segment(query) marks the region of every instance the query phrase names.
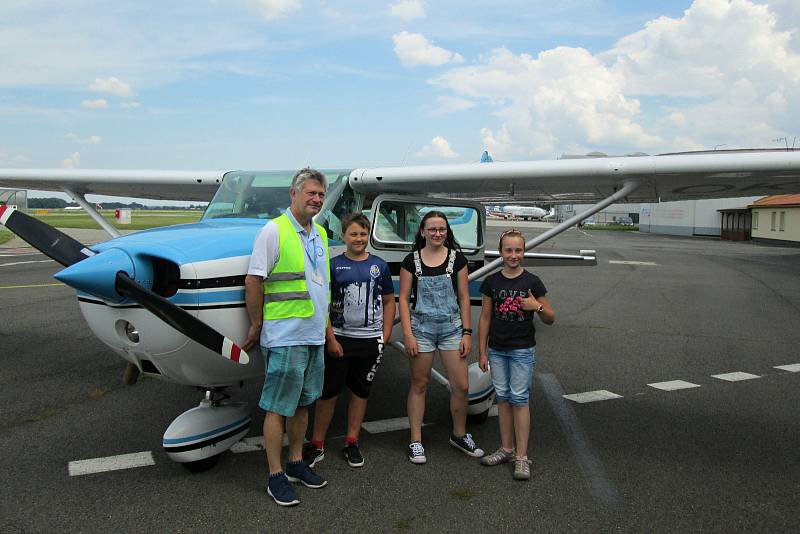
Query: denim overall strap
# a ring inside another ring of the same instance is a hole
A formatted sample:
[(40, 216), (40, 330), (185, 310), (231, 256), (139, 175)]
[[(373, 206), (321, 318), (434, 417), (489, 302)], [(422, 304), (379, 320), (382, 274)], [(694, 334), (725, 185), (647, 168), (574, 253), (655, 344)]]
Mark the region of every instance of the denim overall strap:
[(413, 257), (415, 268), (415, 275), (418, 279), (422, 276), (422, 272), (420, 254), (418, 250), (413, 251)]
[[(451, 249), (446, 274), (431, 276), (419, 276), (417, 281), (416, 302), (412, 314), (422, 320), (429, 320), (437, 322), (456, 319), (460, 319), (457, 297), (453, 287), (451, 275), (454, 269), (455, 251)], [(415, 253), (415, 263), (420, 260), (419, 267), (415, 266), (421, 270), (421, 263), (418, 253)]]
[(447, 276), (450, 277), (454, 271), (454, 266), (456, 255), (456, 251), (452, 248), (449, 255), (448, 264), (446, 270)]

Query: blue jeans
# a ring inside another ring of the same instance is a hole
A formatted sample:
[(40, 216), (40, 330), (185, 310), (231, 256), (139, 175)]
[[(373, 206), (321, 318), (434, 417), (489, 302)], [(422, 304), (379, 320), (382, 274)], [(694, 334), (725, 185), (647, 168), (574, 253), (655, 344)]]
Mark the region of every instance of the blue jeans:
[(488, 354), (493, 385), (496, 391), (496, 398), (498, 403), (504, 402), (516, 406), (528, 405), (530, 388), (534, 370), (536, 346), (522, 349), (504, 350), (488, 349)]

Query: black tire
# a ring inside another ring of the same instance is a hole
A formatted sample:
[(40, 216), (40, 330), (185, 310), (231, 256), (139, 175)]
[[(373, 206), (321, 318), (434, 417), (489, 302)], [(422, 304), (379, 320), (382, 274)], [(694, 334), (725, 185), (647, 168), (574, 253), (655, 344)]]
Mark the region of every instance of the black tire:
[(489, 410), (488, 409), (484, 411), (476, 414), (467, 414), (467, 424), (480, 424), (486, 421), (488, 417)]
[(219, 460), (220, 454), (218, 454), (201, 460), (190, 462), (185, 462), (181, 464), (189, 471), (193, 473), (201, 473), (211, 469), (217, 464)]

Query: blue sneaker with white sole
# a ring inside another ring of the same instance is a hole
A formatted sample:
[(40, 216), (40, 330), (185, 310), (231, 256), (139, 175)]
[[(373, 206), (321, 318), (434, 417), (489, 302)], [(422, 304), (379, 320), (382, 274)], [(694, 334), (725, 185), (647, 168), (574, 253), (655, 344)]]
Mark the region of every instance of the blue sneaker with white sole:
[(270, 475), (266, 491), (279, 506), (293, 506), (299, 504), (300, 500), (296, 496), (293, 488), (284, 472), (281, 472), (276, 474)]
[(307, 487), (315, 489), (324, 487), (327, 483), (326, 479), (312, 470), (305, 461), (301, 460), (293, 462), (287, 462), (286, 467), (286, 476), (289, 482), (300, 482)]

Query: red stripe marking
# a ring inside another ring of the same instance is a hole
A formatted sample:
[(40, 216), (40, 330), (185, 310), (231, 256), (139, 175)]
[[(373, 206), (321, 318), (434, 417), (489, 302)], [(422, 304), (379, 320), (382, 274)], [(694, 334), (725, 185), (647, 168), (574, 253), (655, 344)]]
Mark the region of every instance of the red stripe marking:
[(0, 217), (1, 219), (4, 213), (8, 208), (6, 205), (0, 205)]
[(231, 353), (230, 357), (232, 361), (239, 362), (240, 355), (241, 351), (241, 349), (238, 345), (234, 344), (233, 344), (231, 349)]

